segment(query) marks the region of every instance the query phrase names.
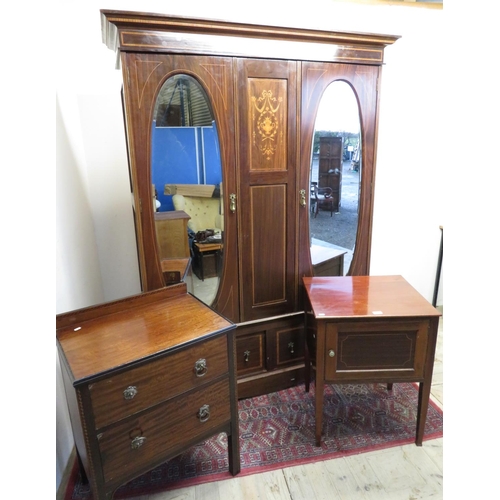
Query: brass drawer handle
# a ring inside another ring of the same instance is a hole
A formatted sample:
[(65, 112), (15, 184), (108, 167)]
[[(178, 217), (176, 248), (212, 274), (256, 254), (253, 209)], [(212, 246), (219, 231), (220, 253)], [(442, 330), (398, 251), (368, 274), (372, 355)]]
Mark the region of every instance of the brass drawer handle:
[(124, 399), (129, 400), (133, 399), (138, 392), (136, 387), (134, 386), (128, 386), (123, 392)]
[(194, 368), (195, 373), (197, 377), (201, 377), (205, 375), (206, 374), (208, 370), (207, 363), (206, 359), (203, 359), (203, 358), (196, 361)]
[(146, 437), (140, 436), (136, 437), (131, 441), (131, 449), (134, 450), (139, 448), (145, 443), (146, 439)]
[(247, 362), (249, 361), (250, 354), (250, 350), (246, 350), (244, 353), (244, 361)]
[(206, 404), (205, 403), (198, 411), (197, 416), (200, 422), (204, 423), (205, 422), (210, 418), (210, 406)]

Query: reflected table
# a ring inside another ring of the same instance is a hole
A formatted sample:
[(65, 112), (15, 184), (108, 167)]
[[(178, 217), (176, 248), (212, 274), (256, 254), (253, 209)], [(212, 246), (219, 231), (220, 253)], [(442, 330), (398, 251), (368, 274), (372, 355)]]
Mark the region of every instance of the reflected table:
[(194, 264), (194, 269), (195, 273), (203, 282), (205, 278), (218, 276), (220, 267), (219, 262), (223, 245), (220, 243), (205, 243), (193, 242)]

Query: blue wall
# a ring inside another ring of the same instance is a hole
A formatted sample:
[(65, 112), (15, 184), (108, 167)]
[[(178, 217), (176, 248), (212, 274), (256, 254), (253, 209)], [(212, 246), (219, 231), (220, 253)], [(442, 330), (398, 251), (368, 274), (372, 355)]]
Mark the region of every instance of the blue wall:
[(152, 135), (152, 181), (157, 191), (157, 197), (161, 204), (160, 211), (167, 211), (174, 210), (171, 195), (164, 195), (164, 184), (220, 184), (222, 180), (222, 172), (218, 137), (215, 123), (210, 127), (156, 127), (153, 122)]

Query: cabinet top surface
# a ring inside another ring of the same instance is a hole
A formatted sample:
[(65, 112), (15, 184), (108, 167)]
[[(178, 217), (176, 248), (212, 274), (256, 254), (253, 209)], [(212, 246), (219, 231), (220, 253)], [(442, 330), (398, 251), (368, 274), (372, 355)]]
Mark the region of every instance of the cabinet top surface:
[(97, 376), (137, 361), (145, 359), (211, 336), (236, 326), (206, 306), (189, 294), (184, 294), (179, 296), (150, 303), (127, 307), (125, 300), (123, 310), (88, 319), (61, 327), (56, 332), (58, 341), (76, 381)]
[(440, 313), (405, 280), (400, 276), (342, 276), (340, 277), (321, 277), (303, 278), (304, 285), (316, 319), (330, 318), (377, 317), (381, 319), (385, 317), (430, 317), (434, 316), (439, 317)]

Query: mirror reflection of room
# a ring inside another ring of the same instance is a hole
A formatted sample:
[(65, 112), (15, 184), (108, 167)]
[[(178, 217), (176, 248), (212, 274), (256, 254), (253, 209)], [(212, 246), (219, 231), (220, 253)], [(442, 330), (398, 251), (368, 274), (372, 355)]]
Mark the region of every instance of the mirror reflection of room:
[(335, 81), (328, 86), (321, 99), (315, 122), (310, 170), (310, 234), (311, 258), (315, 276), (348, 275), (355, 247), (357, 231), (360, 190), (360, 181), (362, 169), (361, 160), (361, 141), (359, 111), (356, 97), (350, 85), (342, 81)]
[(156, 102), (152, 127), (152, 188), (154, 195), (155, 226), (162, 270), (167, 285), (186, 280), (190, 292), (208, 305), (212, 304), (218, 289), (223, 252), (223, 214), (221, 201), (222, 173), (220, 151), (216, 125), (207, 95), (197, 81), (189, 75), (174, 75), (164, 83), (158, 95)]

